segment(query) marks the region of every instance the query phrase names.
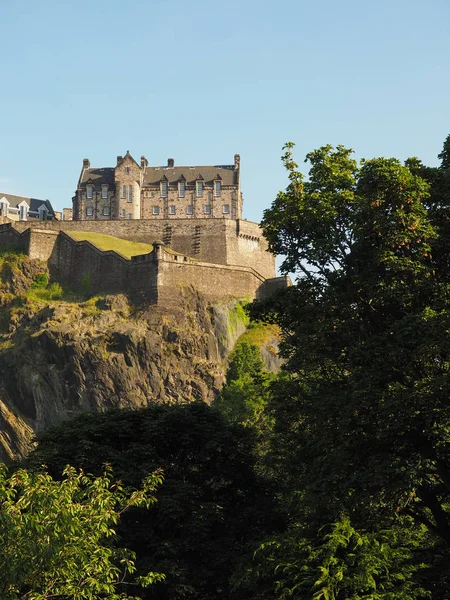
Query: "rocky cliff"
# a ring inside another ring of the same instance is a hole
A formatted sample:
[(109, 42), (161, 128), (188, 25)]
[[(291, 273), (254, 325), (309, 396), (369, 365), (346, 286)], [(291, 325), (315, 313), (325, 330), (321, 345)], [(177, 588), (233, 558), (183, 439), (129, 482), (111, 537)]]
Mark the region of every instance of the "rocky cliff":
[(199, 400), (210, 403), (222, 386), (226, 370), (226, 359), (240, 334), (246, 330), (246, 318), (238, 301), (212, 306), (192, 288), (181, 290), (177, 302), (167, 307), (131, 306), (124, 295), (97, 297), (84, 301), (64, 291), (56, 284), (49, 285), (47, 268), (43, 263), (12, 254), (0, 256), (0, 459), (9, 460), (25, 455), (29, 449), (35, 432), (45, 429), (81, 411), (102, 411), (112, 407), (141, 407), (154, 400), (165, 402), (185, 402)]

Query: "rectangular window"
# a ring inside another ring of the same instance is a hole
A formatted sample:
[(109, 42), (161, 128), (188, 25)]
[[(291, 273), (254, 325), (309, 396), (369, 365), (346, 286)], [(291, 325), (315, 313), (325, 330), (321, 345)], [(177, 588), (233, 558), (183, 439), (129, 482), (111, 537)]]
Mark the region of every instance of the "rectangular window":
[(176, 214), (176, 209), (175, 205), (170, 205), (169, 208), (169, 214), (174, 215)]
[(91, 207), (87, 207), (86, 210), (86, 215), (89, 216), (93, 216), (93, 208)]
[(202, 197), (203, 195), (203, 181), (197, 181), (196, 188), (196, 193), (197, 197)]
[(223, 213), (225, 214), (229, 214), (230, 212), (230, 208), (229, 204), (224, 204), (223, 207)]
[(179, 196), (180, 198), (184, 198), (185, 196), (185, 182), (179, 182)]
[(126, 167), (126, 173), (128, 176), (130, 172), (130, 168), (128, 167)]
[(187, 213), (188, 215), (192, 215), (193, 213), (193, 205), (188, 205), (187, 208)]
[(107, 199), (108, 197), (108, 186), (102, 186), (102, 199)]
[(153, 215), (159, 215), (159, 211), (160, 212), (159, 206), (153, 206)]
[(131, 220), (132, 218), (132, 213), (128, 213), (128, 219)]
[(122, 188), (122, 193), (121, 197), (124, 198), (126, 198), (126, 185), (123, 185)]
[(211, 215), (211, 206), (209, 205), (204, 205), (204, 213), (209, 215), (210, 213)]
[(128, 202), (130, 202), (131, 203), (133, 199), (133, 190), (131, 184), (128, 189)]
[(105, 216), (109, 216), (110, 214), (110, 208), (108, 207), (104, 207), (103, 210), (103, 215)]
[(214, 193), (215, 197), (219, 197), (221, 194), (221, 182), (219, 181), (215, 181), (214, 186)]
[(92, 199), (93, 197), (93, 186), (89, 185), (88, 187), (87, 185), (87, 197), (88, 199)]
[(166, 198), (167, 196), (167, 182), (161, 182), (161, 197)]
[(126, 216), (126, 210), (124, 209), (122, 209), (121, 214), (122, 218), (125, 218)]

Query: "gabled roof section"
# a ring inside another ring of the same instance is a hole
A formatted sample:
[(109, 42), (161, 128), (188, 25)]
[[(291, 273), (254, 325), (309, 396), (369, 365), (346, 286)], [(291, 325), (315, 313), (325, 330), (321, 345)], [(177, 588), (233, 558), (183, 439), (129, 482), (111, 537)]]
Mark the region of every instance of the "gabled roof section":
[(56, 217), (52, 206), (49, 200), (44, 200), (19, 196), (0, 192), (0, 200), (4, 198), (10, 203), (10, 207), (17, 208), (21, 203), (26, 202), (31, 212), (38, 211), (41, 205), (45, 205), (48, 211), (49, 216)]
[(211, 166), (177, 166), (173, 167), (161, 166), (160, 167), (150, 166), (145, 167), (143, 186), (157, 186), (161, 180), (161, 174), (164, 173), (168, 180), (169, 184), (177, 184), (183, 176), (188, 185), (194, 185), (201, 175), (206, 185), (213, 185), (213, 182), (218, 179), (218, 174), (222, 181), (223, 185), (238, 185), (237, 174), (233, 165), (213, 165)]
[(132, 156), (129, 151), (128, 149), (126, 153), (118, 163), (118, 165), (123, 163), (126, 159), (128, 159), (135, 163), (140, 169), (141, 167)]
[(87, 184), (94, 185), (108, 184), (108, 186), (114, 186), (114, 168), (110, 167), (106, 167), (104, 168), (89, 168), (84, 171), (82, 179), (80, 183), (80, 188), (85, 188)]

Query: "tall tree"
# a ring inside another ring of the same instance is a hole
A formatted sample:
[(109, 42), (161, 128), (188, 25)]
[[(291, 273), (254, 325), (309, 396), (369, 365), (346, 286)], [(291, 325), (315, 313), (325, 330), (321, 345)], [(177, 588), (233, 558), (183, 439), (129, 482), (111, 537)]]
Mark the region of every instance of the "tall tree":
[[(349, 150), (327, 146), (309, 154), (310, 174), (306, 183), (296, 167), (290, 143), (283, 158), (291, 182), (265, 214), (262, 224), (272, 249), (287, 256), (281, 269), (298, 273), (298, 281), (272, 308), (270, 318), (277, 320), (284, 331), (283, 351), (291, 379), (280, 384), (271, 404), (278, 434), (274, 451), (292, 502), (300, 504), (309, 524), (337, 523), (345, 513), (353, 525), (369, 533), (399, 525), (399, 519), (419, 535), (424, 526), (437, 543), (450, 547), (450, 341), (450, 288), (448, 282), (450, 239), (440, 220), (439, 185), (418, 175), (422, 167), (410, 160), (411, 169), (395, 159), (373, 159), (356, 165)], [(447, 169), (444, 155), (442, 169)]]
[[(156, 493), (157, 503), (148, 509), (136, 509), (124, 516), (118, 527), (123, 543), (136, 552), (139, 574), (151, 568), (163, 572), (167, 579), (144, 592), (144, 598), (196, 599), (209, 600), (231, 596), (229, 581), (231, 574), (246, 552), (251, 552), (260, 535), (273, 530), (276, 523), (270, 486), (254, 472), (253, 437), (251, 430), (227, 424), (218, 411), (202, 403), (187, 405), (171, 405), (152, 404), (141, 410), (122, 410), (83, 415), (41, 435), (37, 449), (30, 458), (31, 465), (47, 464), (51, 474), (57, 478), (68, 461), (95, 474), (101, 472), (103, 463), (108, 462), (125, 485), (132, 486), (157, 468), (162, 468), (165, 480)], [(235, 594), (237, 600), (246, 596)]]

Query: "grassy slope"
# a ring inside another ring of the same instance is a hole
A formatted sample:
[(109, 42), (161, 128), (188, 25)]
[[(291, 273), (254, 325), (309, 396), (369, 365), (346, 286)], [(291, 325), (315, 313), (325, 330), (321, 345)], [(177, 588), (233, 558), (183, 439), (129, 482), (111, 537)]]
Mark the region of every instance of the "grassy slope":
[(151, 252), (153, 248), (151, 244), (134, 242), (108, 235), (91, 232), (72, 231), (68, 234), (79, 242), (85, 240), (91, 242), (102, 250), (113, 250), (121, 254), (127, 258), (134, 256)]

